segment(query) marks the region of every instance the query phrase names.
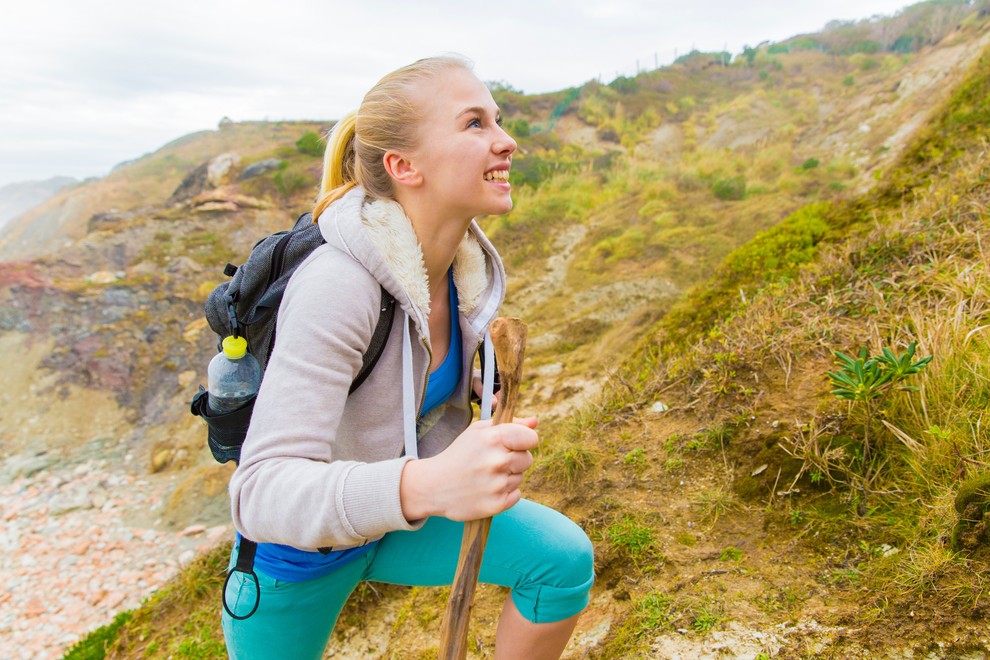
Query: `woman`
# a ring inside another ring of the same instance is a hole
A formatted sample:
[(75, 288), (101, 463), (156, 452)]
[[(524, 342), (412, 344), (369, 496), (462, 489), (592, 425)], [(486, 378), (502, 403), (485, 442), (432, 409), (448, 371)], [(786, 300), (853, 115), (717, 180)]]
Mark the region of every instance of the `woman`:
[[(337, 124), (327, 145), (321, 193), (314, 215), (327, 242), (297, 269), (280, 306), (277, 339), (256, 404), (239, 466), (230, 485), (233, 519), (240, 534), (259, 543), (254, 567), (261, 585), (258, 611), (242, 621), (223, 614), (228, 653), (235, 658), (320, 658), (347, 596), (361, 580), (425, 586), (452, 583), (464, 521), (494, 515), (480, 576), (481, 581), (511, 587), (496, 632), (496, 658), (559, 658), (594, 582), (591, 543), (579, 528), (557, 512), (521, 498), (519, 488), (538, 440), (535, 417), (497, 426), (471, 420), (470, 391), (480, 389), (480, 379), (471, 372), (474, 356), (503, 299), (505, 274), (497, 254), (472, 218), (508, 212), (512, 206), (508, 176), (516, 143), (501, 127), (500, 112), (487, 88), (460, 58), (440, 57), (420, 61), (386, 76), (366, 95), (358, 112)], [(394, 296), (400, 309), (379, 361), (363, 385), (348, 397), (348, 387), (360, 368), (379, 315), (382, 285)], [(235, 571), (224, 595), (233, 612), (246, 614), (256, 599), (253, 579)]]

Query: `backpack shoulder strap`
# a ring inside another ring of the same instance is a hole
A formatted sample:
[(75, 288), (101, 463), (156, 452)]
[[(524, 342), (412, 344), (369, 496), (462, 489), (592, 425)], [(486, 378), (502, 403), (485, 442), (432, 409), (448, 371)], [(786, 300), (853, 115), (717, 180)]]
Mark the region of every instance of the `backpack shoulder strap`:
[(384, 349), (393, 324), (395, 307), (395, 299), (381, 284), (381, 302), (380, 315), (369, 346), (363, 357), (362, 367), (349, 388), (349, 395), (360, 387), (376, 365)]

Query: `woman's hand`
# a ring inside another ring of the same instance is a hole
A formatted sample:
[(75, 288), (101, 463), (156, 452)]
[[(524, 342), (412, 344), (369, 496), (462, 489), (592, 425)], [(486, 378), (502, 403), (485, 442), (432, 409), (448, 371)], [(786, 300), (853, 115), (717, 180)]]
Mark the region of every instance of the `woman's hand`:
[(441, 516), (457, 521), (475, 520), (495, 515), (513, 506), (522, 497), (519, 488), (523, 480), (523, 473), (534, 463), (530, 450), (538, 445), (537, 422), (535, 417), (493, 426), (490, 421), (477, 422), (468, 427), (446, 450), (434, 457), (406, 462), (400, 484), (400, 495), (403, 513), (407, 520), (414, 521), (430, 516)]
[[(476, 369), (472, 379), (472, 390), (477, 397), (483, 400), (484, 386), (481, 371)], [(492, 397), (492, 410), (489, 412), (494, 412), (497, 406), (499, 393), (495, 392)]]

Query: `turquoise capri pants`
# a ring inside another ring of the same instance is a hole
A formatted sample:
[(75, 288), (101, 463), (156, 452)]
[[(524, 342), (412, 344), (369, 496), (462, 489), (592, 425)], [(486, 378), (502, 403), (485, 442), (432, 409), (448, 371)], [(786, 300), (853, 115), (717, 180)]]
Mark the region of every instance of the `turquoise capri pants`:
[[(397, 531), (386, 534), (372, 550), (327, 576), (301, 582), (276, 581), (255, 568), (260, 586), (260, 603), (255, 613), (245, 620), (234, 620), (224, 611), (222, 621), (228, 655), (236, 659), (266, 658), (318, 659), (322, 656), (340, 612), (352, 591), (362, 580), (414, 586), (444, 586), (452, 583), (457, 564), (464, 524), (434, 516), (418, 531)], [(577, 614), (587, 606), (594, 578), (592, 545), (583, 530), (557, 511), (524, 499), (510, 509), (494, 517), (481, 566), (479, 581), (511, 588), (511, 598), (522, 615), (533, 623), (557, 622)], [(236, 571), (227, 585), (226, 600), (235, 614), (247, 613), (255, 604), (256, 588), (251, 576)]]

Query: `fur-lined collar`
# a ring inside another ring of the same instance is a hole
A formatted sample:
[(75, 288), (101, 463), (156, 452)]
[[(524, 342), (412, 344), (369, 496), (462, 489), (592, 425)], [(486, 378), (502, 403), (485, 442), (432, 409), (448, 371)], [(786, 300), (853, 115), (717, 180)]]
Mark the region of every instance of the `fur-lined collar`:
[[(359, 213), (361, 223), (384, 264), (417, 312), (422, 315), (422, 322), (429, 318), (430, 300), (427, 272), (422, 249), (411, 223), (400, 204), (394, 201), (366, 198), (363, 189), (355, 188), (329, 207), (320, 219), (321, 231), (328, 240), (332, 231), (352, 257), (368, 266), (367, 261), (354, 254), (349, 243), (340, 232), (339, 221)], [(477, 227), (473, 223), (459, 246), (453, 262), (453, 277), (459, 300), (459, 310), (463, 316), (469, 316), (481, 302), (492, 274), (490, 265), (476, 235)]]

